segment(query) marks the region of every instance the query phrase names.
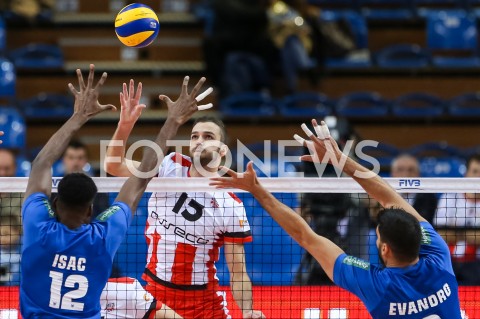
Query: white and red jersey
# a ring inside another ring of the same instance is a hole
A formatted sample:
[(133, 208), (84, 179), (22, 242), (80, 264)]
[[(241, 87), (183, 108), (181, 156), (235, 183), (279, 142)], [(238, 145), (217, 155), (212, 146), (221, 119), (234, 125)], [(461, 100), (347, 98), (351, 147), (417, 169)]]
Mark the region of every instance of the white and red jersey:
[(100, 301), (101, 305), (101, 317), (106, 319), (111, 318), (146, 318), (154, 318), (156, 311), (160, 309), (162, 303), (156, 301), (152, 295), (144, 289), (137, 279), (126, 277), (119, 278), (110, 278), (102, 292)]
[[(149, 214), (145, 231), (148, 246), (147, 266), (143, 277), (146, 281), (159, 283), (171, 288), (188, 289), (202, 289), (211, 284), (215, 285), (218, 281), (214, 263), (219, 259), (219, 251), (224, 242), (244, 243), (252, 240), (250, 229), (243, 204), (233, 193), (223, 192), (185, 192), (183, 193), (153, 193), (149, 201), (148, 208)], [(191, 159), (187, 156), (177, 153), (171, 153), (164, 159), (160, 168), (159, 177), (189, 177), (189, 171), (191, 164)]]

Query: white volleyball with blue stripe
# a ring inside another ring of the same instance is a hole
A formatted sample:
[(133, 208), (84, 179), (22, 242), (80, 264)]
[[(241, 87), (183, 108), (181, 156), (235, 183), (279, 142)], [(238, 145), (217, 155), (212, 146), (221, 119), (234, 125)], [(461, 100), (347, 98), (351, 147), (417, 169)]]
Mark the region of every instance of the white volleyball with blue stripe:
[(160, 25), (156, 13), (148, 6), (138, 3), (133, 3), (123, 8), (118, 14), (115, 20), (115, 30), (118, 38), (126, 46), (139, 48), (147, 46), (152, 43), (158, 34)]

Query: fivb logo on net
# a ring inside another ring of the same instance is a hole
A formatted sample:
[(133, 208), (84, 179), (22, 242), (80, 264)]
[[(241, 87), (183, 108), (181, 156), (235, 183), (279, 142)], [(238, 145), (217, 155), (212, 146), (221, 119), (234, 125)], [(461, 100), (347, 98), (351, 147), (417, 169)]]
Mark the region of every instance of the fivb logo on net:
[[(197, 172), (204, 176), (212, 176), (212, 170), (221, 165), (228, 168), (235, 162), (239, 172), (252, 160), (258, 174), (267, 177), (304, 177), (304, 172), (293, 170), (292, 166), (298, 167), (301, 162), (298, 154), (302, 152), (303, 147), (294, 140), (281, 140), (273, 142), (269, 140), (263, 141), (263, 147), (261, 155), (256, 150), (252, 150), (238, 139), (234, 152), (219, 140), (208, 140), (196, 146), (194, 152), (199, 154), (210, 153), (209, 162), (205, 164), (205, 157), (182, 153), (192, 157), (192, 164)], [(165, 156), (159, 145), (150, 140), (139, 140), (126, 149), (125, 156), (127, 168), (134, 175), (141, 178), (148, 178), (157, 176), (159, 167)], [(357, 143), (353, 140), (347, 140), (342, 151), (346, 155), (354, 154), (357, 159), (370, 164), (373, 168), (368, 172), (355, 171), (354, 176), (360, 178), (369, 178), (380, 172), (380, 164), (378, 160), (364, 152), (365, 147), (376, 148), (379, 143), (373, 140), (364, 140)], [(142, 172), (132, 163), (134, 153), (142, 147), (148, 147), (153, 149), (158, 159), (157, 166), (149, 172)], [(332, 164), (338, 177), (342, 176), (342, 169), (346, 162), (346, 156), (339, 159), (328, 152), (314, 165), (319, 176), (322, 176), (328, 163)], [(120, 156), (107, 156), (107, 147), (124, 147), (122, 140), (100, 140), (100, 163), (122, 163)], [(191, 146), (191, 140), (168, 140), (165, 145), (180, 155), (184, 149)], [(287, 150), (295, 146), (299, 152), (293, 152), (297, 155), (292, 155)], [(106, 177), (105, 167), (101, 165), (101, 177)], [(332, 147), (329, 141), (325, 141), (327, 148)], [(315, 152), (309, 149), (310, 155), (315, 156)], [(220, 174), (225, 173), (220, 170)]]

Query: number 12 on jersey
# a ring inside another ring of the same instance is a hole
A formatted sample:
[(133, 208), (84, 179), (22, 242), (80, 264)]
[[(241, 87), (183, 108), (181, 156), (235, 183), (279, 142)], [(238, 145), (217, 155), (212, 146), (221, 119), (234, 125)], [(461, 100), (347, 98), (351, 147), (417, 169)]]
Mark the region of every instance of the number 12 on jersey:
[[(69, 275), (66, 279), (64, 283), (63, 278), (63, 273), (54, 271), (50, 271), (49, 275), (52, 280), (50, 291), (50, 298), (49, 307), (57, 309), (69, 310), (76, 311), (83, 311), (84, 307), (84, 303), (79, 302), (75, 302), (72, 300), (83, 298), (87, 294), (88, 286), (88, 281), (86, 277), (81, 275)], [(62, 296), (61, 292), (63, 287), (70, 288), (77, 288), (73, 290), (66, 293)]]

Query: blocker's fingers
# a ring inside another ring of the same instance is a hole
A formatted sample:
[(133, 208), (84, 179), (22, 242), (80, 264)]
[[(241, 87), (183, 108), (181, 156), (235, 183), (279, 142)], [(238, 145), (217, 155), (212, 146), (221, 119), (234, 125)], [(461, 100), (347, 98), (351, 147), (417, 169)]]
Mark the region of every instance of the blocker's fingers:
[(93, 64), (90, 64), (89, 75), (88, 74), (87, 84), (87, 88), (92, 88), (93, 84), (94, 76), (94, 71), (95, 69)]
[(308, 127), (307, 127), (305, 123), (304, 122), (301, 126), (301, 127), (308, 137), (310, 138), (314, 135)]
[(201, 101), (207, 96), (213, 92), (213, 89), (214, 88), (210, 87), (202, 93), (200, 94), (195, 98), (197, 102), (200, 102)]
[(205, 83), (206, 79), (205, 77), (202, 77), (197, 83), (194, 87), (191, 92), (191, 96), (195, 97), (196, 96), (203, 85)]
[(98, 81), (96, 86), (95, 89), (97, 89), (104, 84), (106, 80), (108, 75), (106, 74), (108, 73), (104, 72), (101, 77), (99, 81)]
[(325, 137), (322, 130), (322, 127), (318, 125), (319, 124), (315, 121), (317, 120), (312, 120), (312, 123), (315, 131), (319, 139), (325, 139)]
[(321, 126), (323, 133), (324, 136), (327, 140), (330, 136), (330, 132), (328, 127), (324, 121), (321, 122)]
[(225, 171), (226, 174), (234, 178), (236, 178), (238, 174), (234, 171), (231, 169), (224, 166), (220, 166), (219, 169), (220, 170)]
[(300, 143), (301, 145), (306, 146), (307, 146), (306, 142), (307, 141), (298, 135), (296, 134), (292, 137), (294, 137), (296, 141)]
[(69, 83), (68, 86), (69, 89), (74, 96), (75, 96), (79, 93), (71, 83)]
[(137, 91), (135, 96), (135, 100), (138, 101), (140, 100), (142, 93), (143, 86), (142, 82), (139, 82), (137, 86)]
[(186, 95), (188, 94), (188, 88), (189, 76), (185, 76), (183, 82), (182, 87), (181, 94)]
[(212, 103), (208, 103), (208, 104), (197, 106), (197, 109), (200, 111), (209, 109), (213, 107), (213, 104)]
[(82, 71), (79, 69), (76, 70), (76, 71), (79, 84), (79, 88), (80, 90), (85, 89), (85, 84), (83, 78)]

